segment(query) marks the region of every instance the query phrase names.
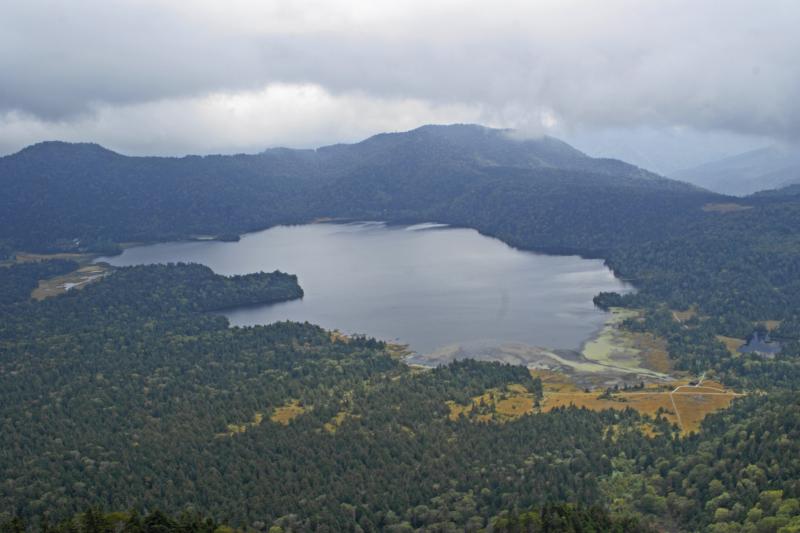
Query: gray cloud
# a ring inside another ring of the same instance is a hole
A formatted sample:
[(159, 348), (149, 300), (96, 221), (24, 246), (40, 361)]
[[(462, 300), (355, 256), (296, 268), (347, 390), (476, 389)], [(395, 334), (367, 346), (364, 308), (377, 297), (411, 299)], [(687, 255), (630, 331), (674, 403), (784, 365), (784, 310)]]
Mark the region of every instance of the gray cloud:
[(4, 14), (0, 21), (0, 67), (4, 73), (0, 88), (0, 109), (28, 112), (46, 120), (59, 120), (91, 111), (92, 105), (100, 103), (122, 104), (201, 94), (207, 91), (256, 87), (266, 79), (253, 71), (259, 60), (256, 47), (242, 40), (227, 38), (212, 29), (193, 24), (168, 11), (146, 3), (82, 1), (78, 2), (46, 1), (12, 2), (4, 8)]
[[(800, 139), (800, 63), (794, 58), (800, 47), (800, 4), (793, 1), (691, 1), (635, 2), (631, 0), (508, 2), (496, 6), (481, 2), (245, 2), (77, 1), (10, 1), (0, 19), (0, 102), (0, 126), (74, 135), (98, 133), (97, 121), (133, 115), (130, 134), (146, 135), (149, 121), (164, 124), (155, 114), (167, 106), (174, 121), (195, 125), (204, 121), (181, 113), (220, 113), (212, 104), (221, 95), (273, 98), (256, 109), (276, 109), (270, 86), (318, 87), (331, 98), (386, 107), (386, 118), (372, 122), (381, 127), (450, 118), (471, 119), (538, 133), (544, 130), (558, 133), (615, 128), (683, 128), (783, 139)], [(197, 132), (171, 125), (163, 142), (176, 151), (196, 146)], [(284, 112), (288, 140), (316, 142), (321, 136), (301, 134), (316, 122), (308, 116), (303, 123)], [(259, 127), (248, 140), (238, 125), (221, 122), (220, 138), (231, 127), (242, 147), (259, 144)], [(303, 98), (280, 104), (303, 115)], [(0, 143), (15, 144), (7, 135)]]

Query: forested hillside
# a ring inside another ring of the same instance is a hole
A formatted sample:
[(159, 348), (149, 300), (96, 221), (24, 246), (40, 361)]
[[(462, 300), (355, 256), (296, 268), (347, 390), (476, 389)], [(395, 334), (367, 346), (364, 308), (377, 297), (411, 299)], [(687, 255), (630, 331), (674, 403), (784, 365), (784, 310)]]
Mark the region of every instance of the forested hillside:
[[(533, 533), (555, 532), (576, 533), (587, 531), (601, 531), (609, 533), (643, 533), (651, 530), (632, 517), (618, 518), (610, 515), (605, 509), (596, 506), (588, 507), (560, 504), (541, 507), (519, 512), (504, 511), (490, 521), (492, 530), (499, 533), (523, 531)], [(54, 524), (46, 523), (46, 530), (55, 533), (106, 533), (112, 531), (123, 533), (183, 533), (187, 531), (199, 533), (225, 533), (235, 531), (229, 526), (220, 524), (212, 518), (205, 518), (197, 513), (185, 512), (174, 517), (157, 510), (143, 516), (135, 512), (120, 512), (104, 513), (94, 507)], [(0, 523), (0, 533), (22, 533), (32, 526), (19, 517)], [(293, 530), (294, 524), (286, 524), (287, 528), (277, 525), (270, 527), (270, 533), (279, 533)], [(390, 529), (402, 531), (409, 528), (395, 525)]]
[[(512, 387), (540, 397), (542, 384), (523, 367), (465, 361), (421, 373), (399, 362), (385, 344), (369, 338), (340, 338), (309, 324), (280, 323), (265, 327), (229, 328), (225, 318), (206, 312), (235, 303), (280, 300), (300, 295), (294, 278), (280, 273), (223, 278), (196, 264), (124, 268), (85, 289), (47, 300), (12, 303), (0, 306), (0, 424), (1, 522), (19, 526), (14, 516), (38, 527), (46, 517), (50, 524), (97, 505), (107, 510), (163, 509), (175, 514), (190, 508), (224, 523), (266, 530), (273, 524), (287, 530), (412, 528), (477, 530), (492, 524), (514, 531), (518, 524), (537, 524), (553, 520), (618, 524), (621, 532), (670, 523), (690, 531), (714, 523), (729, 530), (744, 522), (786, 524), (798, 516), (800, 405), (797, 395), (753, 396), (708, 419), (701, 434), (685, 439), (662, 418), (647, 421), (633, 410), (596, 412), (568, 407), (496, 422), (483, 421), (481, 408), (452, 420), (447, 402), (463, 403), (487, 391), (501, 395)], [(543, 507), (553, 502), (602, 506), (612, 514)]]
[(5, 304), (23, 301), (30, 299), (32, 291), (36, 288), (40, 280), (49, 278), (72, 271), (78, 268), (78, 264), (74, 261), (56, 260), (35, 262), (12, 265), (0, 269), (0, 304)]
[(500, 168), (527, 172), (533, 182), (538, 180), (536, 172), (545, 169), (567, 170), (587, 185), (598, 179), (640, 189), (691, 191), (691, 187), (659, 177), (619, 161), (594, 159), (553, 138), (516, 142), (506, 132), (474, 126), (427, 126), (407, 133), (378, 135), (355, 145), (338, 145), (312, 150), (271, 149), (256, 155), (217, 156), (172, 158), (122, 156), (96, 145), (45, 142), (0, 159), (0, 184), (6, 193), (0, 199), (0, 241), (19, 249), (103, 248), (114, 242), (184, 238), (193, 234), (239, 233), (276, 224), (302, 221), (343, 212), (395, 217), (403, 213), (420, 214), (448, 204), (471, 187), (492, 180)]

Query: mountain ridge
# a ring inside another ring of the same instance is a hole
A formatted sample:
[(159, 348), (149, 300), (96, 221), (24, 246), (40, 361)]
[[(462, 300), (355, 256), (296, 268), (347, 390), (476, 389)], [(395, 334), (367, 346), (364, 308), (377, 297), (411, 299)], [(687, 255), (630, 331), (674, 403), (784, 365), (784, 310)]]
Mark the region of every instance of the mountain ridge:
[(313, 150), (275, 148), (252, 154), (171, 157), (125, 156), (94, 143), (43, 142), (0, 159), (0, 184), (7, 193), (0, 200), (0, 242), (21, 249), (63, 248), (64, 241), (109, 242), (181, 239), (193, 234), (242, 233), (282, 223), (298, 223), (320, 217), (405, 218), (411, 216), (440, 216), (456, 200), (481, 188), (520, 187), (567, 194), (600, 187), (607, 189), (594, 194), (608, 195), (625, 188), (627, 194), (670, 192), (697, 198), (707, 194), (693, 186), (677, 182), (617, 160), (593, 158), (554, 138), (515, 140), (506, 131), (474, 125), (427, 126), (405, 132), (375, 135), (358, 143), (332, 145)]
[[(592, 172), (638, 174), (642, 177), (660, 178), (664, 177), (618, 159), (592, 157), (561, 140), (550, 136), (531, 138), (514, 138), (514, 130), (493, 128), (472, 124), (451, 124), (447, 125), (429, 124), (407, 131), (378, 133), (355, 143), (338, 143), (312, 148), (293, 148), (282, 146), (270, 148), (254, 153), (218, 154), (188, 154), (179, 156), (126, 155), (93, 142), (70, 142), (58, 140), (47, 140), (30, 145), (12, 154), (0, 157), (0, 161), (12, 158), (38, 156), (102, 154), (137, 160), (146, 159), (168, 161), (226, 158), (261, 158), (272, 159), (277, 156), (291, 156), (296, 158), (337, 155), (349, 151), (358, 151), (362, 156), (367, 149), (397, 148), (399, 144), (439, 141), (438, 147), (469, 148), (473, 150), (474, 162), (488, 166), (519, 168), (541, 168), (548, 167), (587, 170), (592, 163), (596, 165)], [(484, 157), (487, 149), (492, 151), (500, 160)], [(458, 155), (465, 158), (470, 154), (460, 151)]]
[(746, 195), (765, 190), (776, 189), (800, 182), (800, 148), (781, 145), (771, 145), (713, 161), (674, 173), (671, 177), (689, 182), (723, 194)]

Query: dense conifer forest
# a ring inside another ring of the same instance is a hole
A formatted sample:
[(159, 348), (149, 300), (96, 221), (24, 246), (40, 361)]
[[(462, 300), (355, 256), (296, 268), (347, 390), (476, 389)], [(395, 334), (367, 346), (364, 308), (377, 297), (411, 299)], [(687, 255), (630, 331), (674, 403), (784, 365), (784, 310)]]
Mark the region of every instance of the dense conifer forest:
[(356, 524), (362, 529), (457, 528), (476, 530), (496, 522), (500, 531), (537, 523), (552, 511), (526, 511), (559, 501), (603, 506), (622, 524), (674, 524), (691, 531), (710, 524), (720, 532), (748, 522), (789, 524), (798, 517), (800, 402), (794, 393), (752, 395), (706, 420), (700, 434), (685, 439), (663, 419), (650, 420), (656, 433), (645, 437), (642, 417), (633, 410), (596, 412), (568, 407), (503, 423), (483, 422), (469, 413), (454, 421), (448, 415), (447, 401), (465, 402), (472, 396), (514, 385), (541, 396), (541, 384), (523, 367), (465, 361), (421, 373), (400, 363), (384, 343), (366, 338), (339, 338), (311, 324), (282, 323), (250, 328), (229, 328), (225, 319), (208, 311), (245, 301), (275, 301), (299, 296), (295, 278), (280, 273), (224, 278), (194, 264), (119, 269), (106, 279), (77, 292), (39, 302), (16, 302), (0, 307), (1, 468), (4, 480), (0, 493), (5, 522), (19, 518), (38, 528), (45, 518), (51, 525), (95, 505), (108, 510), (193, 510), (235, 527), (340, 530)]
[[(543, 507), (512, 513), (505, 511), (490, 520), (490, 529), (495, 532), (523, 532), (534, 533), (557, 532), (569, 533), (592, 532), (625, 533), (645, 533), (651, 530), (632, 518), (617, 519), (611, 516), (601, 507), (584, 507), (568, 505), (549, 505)], [(143, 516), (135, 512), (121, 512), (105, 513), (95, 508), (91, 508), (52, 525), (47, 522), (45, 529), (53, 533), (183, 533), (189, 531), (199, 533), (233, 533), (234, 529), (211, 518), (204, 518), (197, 513), (185, 512), (177, 516), (171, 516), (157, 510)], [(29, 525), (19, 517), (0, 524), (0, 533), (25, 533)], [(296, 524), (286, 523), (285, 527), (277, 525), (270, 527), (270, 533), (295, 530)], [(389, 526), (388, 530), (401, 531), (408, 528)]]
[(0, 271), (0, 304), (6, 304), (25, 301), (30, 299), (32, 291), (37, 287), (39, 280), (46, 279), (78, 269), (78, 264), (73, 261), (55, 260), (10, 265)]

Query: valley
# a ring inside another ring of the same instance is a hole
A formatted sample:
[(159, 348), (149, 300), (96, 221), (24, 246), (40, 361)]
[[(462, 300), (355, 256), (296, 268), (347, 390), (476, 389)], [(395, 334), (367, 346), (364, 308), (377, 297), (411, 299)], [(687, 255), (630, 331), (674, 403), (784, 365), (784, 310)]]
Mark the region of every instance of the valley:
[(800, 533), (800, 62), (800, 2), (630, 1), (584, 2), (288, 1), (182, 2), (124, 0), (67, 2), (8, 0), (0, 6), (0, 444), (0, 533)]
[[(90, 145), (44, 144), (0, 160), (0, 181), (20, 202), (0, 198), (5, 264), (0, 270), (0, 435), (1, 505), (28, 520), (62, 520), (90, 506), (161, 508), (173, 513), (192, 507), (241, 528), (303, 530), (357, 523), (366, 530), (413, 523), (417, 529), (503, 523), (509, 512), (538, 512), (550, 503), (607, 508), (615, 520), (690, 531), (744, 521), (774, 489), (791, 498), (798, 465), (783, 460), (784, 478), (771, 477), (778, 459), (796, 455), (798, 339), (795, 229), (800, 211), (793, 195), (733, 199), (672, 181), (620, 162), (593, 159), (554, 139), (514, 142), (501, 131), (473, 126), (427, 127), (308, 152), (273, 150), (258, 155), (203, 158), (130, 158)], [(742, 344), (768, 331), (778, 353), (742, 352)], [(34, 199), (49, 208), (50, 218), (32, 220), (21, 207)], [(744, 503), (735, 511), (710, 491), (709, 476), (720, 482), (712, 489)], [(75, 215), (77, 202), (98, 206)]]

